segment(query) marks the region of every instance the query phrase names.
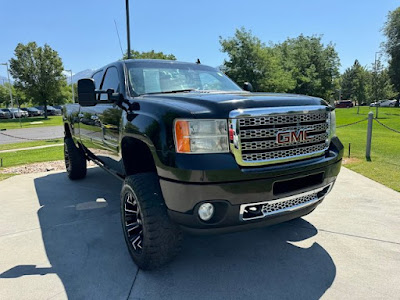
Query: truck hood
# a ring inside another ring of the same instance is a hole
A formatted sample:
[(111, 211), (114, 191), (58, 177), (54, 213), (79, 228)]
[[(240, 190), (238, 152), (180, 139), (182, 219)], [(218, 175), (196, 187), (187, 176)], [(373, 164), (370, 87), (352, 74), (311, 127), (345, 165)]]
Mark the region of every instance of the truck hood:
[(236, 93), (218, 92), (205, 93), (203, 92), (190, 92), (186, 93), (169, 94), (143, 95), (143, 100), (151, 102), (161, 102), (165, 105), (188, 111), (196, 118), (228, 118), (230, 111), (237, 109), (286, 106), (293, 106), (328, 105), (323, 99), (309, 96), (290, 94), (264, 93), (258, 93), (240, 92)]

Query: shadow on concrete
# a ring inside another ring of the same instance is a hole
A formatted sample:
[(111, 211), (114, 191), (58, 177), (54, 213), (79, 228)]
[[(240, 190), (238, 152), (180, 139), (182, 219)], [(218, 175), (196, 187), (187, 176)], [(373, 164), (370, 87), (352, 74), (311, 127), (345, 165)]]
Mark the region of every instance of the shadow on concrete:
[[(156, 272), (139, 272), (131, 294), (131, 299), (158, 299), (162, 298), (177, 299), (313, 299), (319, 299), (332, 284), (336, 275), (336, 267), (328, 252), (311, 238), (317, 234), (317, 229), (309, 223), (301, 219), (290, 222), (252, 231), (215, 236), (186, 237), (182, 253), (176, 260), (166, 267)], [(310, 238), (310, 240), (302, 243), (301, 247), (294, 244)]]
[(298, 246), (294, 243), (311, 238), (317, 234), (317, 229), (309, 223), (301, 219), (262, 229), (239, 233), (211, 236), (186, 236), (182, 252), (175, 261), (160, 270), (149, 272), (137, 272), (137, 268), (128, 254), (121, 230), (119, 210), (119, 194), (122, 183), (98, 168), (93, 168), (88, 171), (87, 179), (79, 181), (69, 181), (65, 173), (53, 174), (35, 179), (35, 187), (41, 207), (38, 212), (45, 249), (51, 266), (20, 265), (0, 274), (0, 278), (12, 278), (33, 275), (57, 274), (63, 284), (68, 298), (125, 299), (129, 296), (133, 298), (156, 299), (164, 298), (175, 299), (254, 298), (262, 299), (271, 298), (289, 298), (319, 299), (331, 285), (336, 275), (335, 263), (325, 249), (313, 241), (302, 243), (310, 246)]

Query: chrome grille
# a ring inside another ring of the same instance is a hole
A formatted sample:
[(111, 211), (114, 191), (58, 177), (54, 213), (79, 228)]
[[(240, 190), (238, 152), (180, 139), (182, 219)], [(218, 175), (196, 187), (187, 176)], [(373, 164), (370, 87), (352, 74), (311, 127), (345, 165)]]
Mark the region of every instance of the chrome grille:
[(273, 160), (272, 159), (288, 158), (292, 157), (305, 155), (311, 153), (321, 151), (325, 151), (326, 147), (324, 142), (323, 144), (321, 144), (305, 147), (274, 151), (259, 153), (246, 153), (242, 155), (243, 159), (246, 161)]
[[(237, 110), (231, 112), (229, 122), (231, 138), (231, 149), (239, 165), (247, 166), (256, 165), (262, 165), (290, 161), (323, 155), (329, 144), (329, 114), (327, 106), (316, 106), (290, 107)], [(284, 139), (280, 139), (283, 135)]]
[(273, 203), (267, 203), (263, 205), (262, 206), (261, 210), (263, 214), (270, 214), (276, 211), (282, 210), (291, 207), (308, 202), (309, 201), (318, 199), (317, 194), (318, 193), (314, 193), (312, 194), (303, 196), (285, 201)]
[(266, 150), (286, 147), (292, 145), (307, 144), (319, 142), (326, 142), (324, 141), (328, 138), (328, 134), (329, 133), (325, 132), (323, 133), (317, 134), (312, 136), (308, 139), (304, 141), (299, 141), (291, 143), (286, 143), (278, 144), (277, 145), (275, 140), (258, 141), (250, 142), (243, 142), (241, 143), (242, 147), (242, 150), (257, 150), (268, 149)]
[(313, 204), (323, 199), (330, 191), (333, 185), (333, 183), (301, 194), (291, 196), (284, 198), (263, 202), (255, 203), (242, 204), (240, 208), (240, 220), (244, 221), (256, 219), (264, 218), (268, 216), (285, 212), (290, 211), (294, 211), (305, 207)]
[[(278, 132), (281, 131), (288, 131), (298, 129), (298, 127), (296, 126), (292, 126), (290, 127), (275, 128), (261, 129), (257, 129), (241, 130), (240, 133), (240, 137), (243, 139), (258, 138), (262, 138), (275, 137)], [(307, 128), (311, 131), (325, 131), (328, 129), (328, 125), (325, 121), (324, 123), (321, 123), (312, 125), (308, 125)]]
[(326, 121), (327, 114), (325, 112), (319, 113), (298, 114), (290, 115), (277, 115), (265, 117), (254, 117), (242, 119), (238, 120), (241, 127), (248, 126), (253, 126), (274, 125), (278, 125), (294, 123), (303, 122), (322, 121)]

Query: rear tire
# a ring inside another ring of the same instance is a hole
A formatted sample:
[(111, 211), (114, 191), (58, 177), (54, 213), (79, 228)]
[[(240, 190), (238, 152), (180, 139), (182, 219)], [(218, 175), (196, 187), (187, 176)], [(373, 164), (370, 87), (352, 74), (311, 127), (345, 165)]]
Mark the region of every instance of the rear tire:
[(156, 173), (152, 172), (126, 176), (121, 193), (121, 219), (125, 240), (131, 257), (139, 268), (145, 270), (149, 270), (158, 268), (172, 260), (181, 249), (182, 234), (179, 226), (171, 221), (167, 213), (167, 209), (162, 194), (159, 183), (159, 179)]
[(66, 169), (69, 179), (74, 180), (81, 179), (85, 177), (87, 172), (86, 158), (84, 153), (82, 149), (75, 146), (75, 144), (72, 138), (64, 138), (64, 154)]

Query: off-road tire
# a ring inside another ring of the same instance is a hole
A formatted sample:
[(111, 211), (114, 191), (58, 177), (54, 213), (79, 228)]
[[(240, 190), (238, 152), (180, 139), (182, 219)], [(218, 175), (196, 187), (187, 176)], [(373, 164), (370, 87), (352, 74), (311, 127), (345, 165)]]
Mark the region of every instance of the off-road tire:
[(72, 138), (64, 138), (64, 156), (67, 174), (70, 180), (74, 180), (81, 179), (85, 177), (87, 172), (87, 167), (85, 154), (81, 148), (76, 147), (74, 142)]
[(126, 176), (121, 193), (121, 218), (123, 231), (125, 239), (129, 252), (137, 266), (141, 269), (146, 270), (152, 270), (160, 267), (172, 260), (180, 250), (182, 239), (182, 233), (178, 225), (171, 221), (167, 213), (167, 209), (162, 194), (157, 174), (152, 172)]

